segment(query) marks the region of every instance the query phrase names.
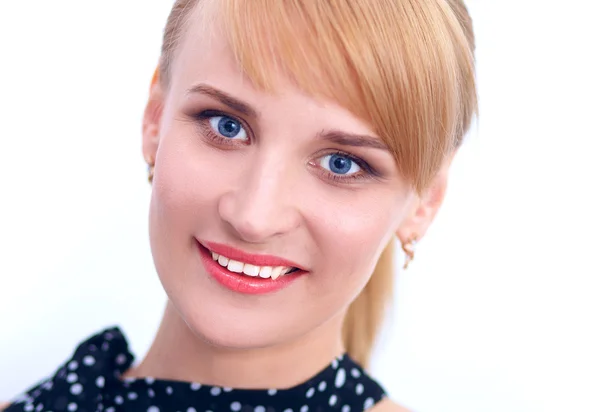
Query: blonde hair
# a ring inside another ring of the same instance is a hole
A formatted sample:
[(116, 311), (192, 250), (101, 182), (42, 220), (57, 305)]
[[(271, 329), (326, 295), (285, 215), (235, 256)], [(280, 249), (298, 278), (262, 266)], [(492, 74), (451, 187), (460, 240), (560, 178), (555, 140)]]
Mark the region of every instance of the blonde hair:
[[(389, 148), (396, 160), (400, 173), (420, 193), (425, 189), (439, 170), (446, 157), (459, 147), (477, 109), (474, 58), (474, 38), (471, 20), (462, 0), (184, 0), (176, 0), (166, 26), (159, 69), (163, 84), (167, 87), (178, 44), (193, 13), (199, 5), (214, 4), (218, 7), (203, 7), (201, 15), (211, 14), (210, 20), (225, 23), (219, 26), (227, 37), (234, 55), (241, 68), (259, 89), (276, 92), (273, 73), (281, 73), (302, 90), (313, 96), (332, 100), (370, 124)], [(346, 349), (351, 357), (366, 367), (393, 290), (393, 243), (389, 244), (381, 256), (369, 282), (347, 311), (343, 333)]]

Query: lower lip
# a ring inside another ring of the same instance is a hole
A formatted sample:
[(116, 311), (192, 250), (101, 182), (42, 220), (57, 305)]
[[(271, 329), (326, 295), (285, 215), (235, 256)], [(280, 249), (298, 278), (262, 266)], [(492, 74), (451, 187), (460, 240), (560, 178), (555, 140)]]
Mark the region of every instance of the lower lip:
[(297, 271), (292, 274), (280, 276), (275, 280), (268, 278), (252, 277), (242, 274), (232, 272), (221, 266), (217, 261), (213, 260), (211, 252), (203, 246), (198, 243), (198, 247), (203, 265), (209, 274), (219, 283), (228, 289), (239, 293), (256, 295), (261, 294), (273, 293), (283, 289), (288, 286), (306, 272), (302, 271)]

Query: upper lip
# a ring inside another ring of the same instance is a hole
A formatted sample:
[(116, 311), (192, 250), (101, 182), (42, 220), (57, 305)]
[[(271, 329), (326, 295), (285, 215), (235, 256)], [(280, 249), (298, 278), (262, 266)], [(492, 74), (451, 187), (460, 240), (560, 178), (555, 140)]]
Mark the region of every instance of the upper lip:
[(205, 242), (197, 241), (203, 246), (210, 251), (226, 257), (233, 260), (258, 266), (270, 266), (275, 267), (279, 266), (296, 268), (300, 270), (306, 271), (306, 269), (302, 268), (299, 264), (289, 260), (275, 256), (263, 254), (254, 254), (246, 252), (224, 244), (209, 242)]

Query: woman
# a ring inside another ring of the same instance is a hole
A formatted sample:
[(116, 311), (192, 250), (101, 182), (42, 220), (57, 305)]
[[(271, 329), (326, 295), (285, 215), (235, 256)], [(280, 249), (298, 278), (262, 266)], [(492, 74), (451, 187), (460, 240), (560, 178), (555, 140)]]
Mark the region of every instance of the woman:
[(103, 331), (80, 344), (73, 356), (52, 376), (16, 399), (5, 411), (206, 411), (405, 410), (388, 399), (383, 389), (364, 370), (392, 289), (392, 259), (394, 237), (398, 237), (410, 262), (416, 241), (424, 236), (444, 197), (448, 168), (476, 110), (472, 27), (462, 0), (346, 0), (342, 1), (220, 0), (177, 0), (168, 19), (160, 62), (152, 84), (143, 122), (143, 148), (153, 189), (150, 210), (150, 242), (156, 268), (169, 299), (161, 325), (146, 357), (136, 365), (119, 328)]

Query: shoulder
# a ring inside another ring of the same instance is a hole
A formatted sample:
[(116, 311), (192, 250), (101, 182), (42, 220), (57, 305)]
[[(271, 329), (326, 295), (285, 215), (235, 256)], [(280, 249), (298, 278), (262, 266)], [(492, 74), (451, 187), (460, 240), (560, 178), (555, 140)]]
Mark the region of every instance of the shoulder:
[[(133, 361), (133, 355), (128, 348), (128, 342), (118, 327), (113, 327), (104, 330), (80, 343), (76, 348), (72, 356), (63, 363), (51, 376), (41, 380), (18, 397), (11, 403), (0, 402), (0, 412), (22, 408), (27, 405), (26, 411), (33, 403), (40, 404), (45, 403), (49, 399), (56, 399), (64, 396), (69, 392), (73, 394), (77, 391), (90, 399), (95, 399), (95, 395), (100, 395), (100, 387), (97, 383), (98, 377), (116, 379), (126, 371)], [(73, 384), (70, 377), (75, 371), (77, 376), (77, 383)], [(79, 409), (92, 409), (92, 407), (80, 408)]]
[(389, 399), (385, 399), (376, 404), (370, 411), (373, 412), (413, 412), (401, 406)]

